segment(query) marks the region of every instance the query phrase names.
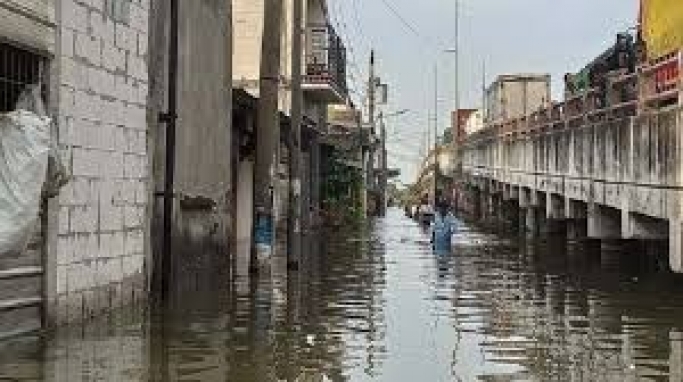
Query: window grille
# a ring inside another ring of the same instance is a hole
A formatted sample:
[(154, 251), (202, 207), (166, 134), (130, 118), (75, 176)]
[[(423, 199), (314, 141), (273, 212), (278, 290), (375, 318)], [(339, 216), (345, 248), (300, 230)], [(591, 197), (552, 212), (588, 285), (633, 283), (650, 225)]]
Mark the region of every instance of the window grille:
[(47, 97), (47, 86), (45, 65), (46, 61), (45, 57), (30, 51), (22, 49), (10, 44), (0, 42), (0, 112), (8, 112), (14, 110), (18, 98), (22, 91), (29, 85), (42, 84), (42, 90), (43, 100), (46, 101)]
[(125, 24), (129, 23), (130, 19), (130, 0), (106, 0), (106, 14), (116, 22), (125, 23)]

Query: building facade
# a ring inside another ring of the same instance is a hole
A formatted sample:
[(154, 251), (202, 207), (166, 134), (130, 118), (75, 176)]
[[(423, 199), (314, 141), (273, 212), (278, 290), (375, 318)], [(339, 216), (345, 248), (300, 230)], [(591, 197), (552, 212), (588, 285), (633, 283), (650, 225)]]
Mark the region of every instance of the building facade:
[[(25, 251), (0, 254), (0, 284), (4, 285), (0, 300), (0, 337), (84, 319), (146, 297), (157, 261), (161, 198), (155, 197), (163, 188), (165, 126), (159, 124), (159, 113), (166, 112), (168, 60), (169, 2), (161, 0), (0, 0), (0, 104), (3, 112), (12, 112), (20, 92), (30, 85), (40, 85), (49, 116), (55, 122), (52, 137), (70, 180), (54, 197), (44, 196), (35, 233)], [(232, 237), (232, 193), (231, 74), (232, 56), (231, 1), (180, 2), (177, 148), (175, 154), (176, 174), (174, 228), (175, 243), (213, 245), (222, 258), (229, 258), (229, 244)], [(174, 256), (183, 260), (186, 248), (176, 248)], [(183, 262), (178, 260), (175, 271), (183, 270)]]
[[(328, 6), (326, 0), (305, 0), (303, 10), (302, 30), (304, 34), (302, 69), (304, 100), (304, 123), (302, 127), (303, 174), (301, 181), (303, 210), (310, 212), (303, 214), (302, 228), (306, 230), (311, 228), (320, 208), (321, 137), (328, 132), (327, 121), (327, 108), (329, 104), (344, 103), (348, 96), (346, 80), (346, 51), (343, 43), (330, 23)], [(258, 99), (264, 9), (264, 0), (233, 0), (235, 53), (233, 61), (233, 87), (244, 90)], [(279, 103), (281, 112), (286, 116), (291, 112), (291, 36), (293, 13), (293, 0), (285, 0), (284, 4), (280, 35), (282, 36)], [(279, 237), (283, 237), (286, 227), (288, 198), (287, 137), (283, 129), (281, 133), (280, 162), (274, 185), (275, 218)], [(242, 255), (247, 256), (246, 249), (251, 241), (251, 227), (238, 221), (237, 239), (239, 247), (246, 248)], [(248, 163), (240, 163), (237, 181), (240, 185), (253, 181), (253, 160), (245, 159)], [(238, 205), (246, 211), (252, 211), (252, 201), (248, 186), (237, 195)]]
[[(232, 52), (232, 16), (230, 0), (195, 1), (178, 1), (178, 80), (173, 84), (177, 92), (177, 110), (167, 110), (167, 102), (171, 85), (168, 79), (170, 30), (170, 2), (166, 0), (151, 0), (151, 30), (149, 42), (150, 72), (150, 88), (148, 114), (150, 127), (151, 175), (152, 189), (159, 193), (164, 191), (166, 163), (166, 124), (159, 121), (159, 115), (169, 112), (176, 114), (176, 145), (172, 154), (174, 165), (172, 247), (169, 257), (164, 257), (162, 250), (163, 226), (163, 197), (154, 198), (152, 211), (151, 236), (154, 270), (155, 275), (162, 275), (162, 260), (170, 261), (170, 285), (182, 289), (185, 281), (196, 279), (192, 276), (208, 270), (207, 276), (218, 270), (228, 271), (233, 233), (233, 184), (231, 163), (232, 151), (232, 88), (231, 84)], [(154, 276), (155, 287), (159, 278)]]
[(47, 96), (51, 114), (58, 126), (58, 140), (63, 160), (71, 175), (71, 180), (47, 206), (45, 273), (44, 291), (47, 321), (53, 323), (79, 320), (144, 297), (146, 286), (145, 270), (148, 251), (149, 170), (147, 115), (146, 111), (149, 82), (147, 63), (149, 3), (137, 1), (109, 1), (105, 2), (62, 0), (33, 2), (52, 5), (54, 12), (54, 51), (50, 58), (50, 91)]

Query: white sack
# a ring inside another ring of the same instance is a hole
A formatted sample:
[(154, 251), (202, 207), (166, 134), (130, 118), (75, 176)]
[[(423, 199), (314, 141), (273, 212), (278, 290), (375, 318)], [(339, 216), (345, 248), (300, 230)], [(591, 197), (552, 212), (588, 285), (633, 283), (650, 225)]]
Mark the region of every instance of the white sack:
[(18, 110), (13, 112), (0, 115), (0, 255), (9, 252), (23, 251), (35, 229), (41, 202), (41, 191), (46, 177), (50, 147), (50, 118), (39, 116), (35, 113), (23, 110)]

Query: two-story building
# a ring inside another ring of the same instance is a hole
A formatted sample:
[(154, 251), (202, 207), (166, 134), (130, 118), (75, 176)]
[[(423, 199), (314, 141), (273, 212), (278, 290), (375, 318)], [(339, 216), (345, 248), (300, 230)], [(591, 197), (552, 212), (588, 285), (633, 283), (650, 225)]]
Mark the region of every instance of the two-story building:
[[(330, 23), (327, 0), (305, 0), (302, 24), (304, 36), (302, 68), (304, 101), (304, 123), (302, 127), (303, 173), (301, 181), (303, 209), (311, 213), (304, 214), (303, 229), (311, 226), (311, 218), (316, 216), (320, 206), (320, 136), (327, 133), (327, 107), (331, 104), (344, 103), (348, 96), (346, 77), (346, 50), (343, 42)], [(264, 0), (233, 0), (234, 30), (233, 87), (242, 89), (258, 99), (259, 77), (264, 10)], [(253, 181), (253, 161), (246, 157), (238, 166), (238, 203), (237, 234), (238, 248), (242, 248), (240, 256), (244, 256), (251, 238), (251, 220), (246, 217), (252, 209), (250, 185)], [(282, 30), (280, 93), (280, 111), (289, 116), (291, 105), (291, 36), (293, 13), (293, 5), (288, 0), (284, 7)], [(276, 180), (274, 193), (278, 231), (283, 233), (287, 215), (288, 182), (286, 136), (284, 129), (281, 134), (280, 165)]]

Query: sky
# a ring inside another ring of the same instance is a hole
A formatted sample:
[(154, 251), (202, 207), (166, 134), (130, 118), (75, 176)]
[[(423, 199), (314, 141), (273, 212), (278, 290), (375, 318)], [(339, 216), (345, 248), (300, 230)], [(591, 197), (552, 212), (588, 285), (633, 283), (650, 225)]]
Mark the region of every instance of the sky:
[[(389, 140), (389, 166), (402, 169), (401, 181), (407, 184), (415, 180), (419, 161), (426, 145), (425, 133), (434, 109), (434, 87), (437, 91), (438, 125), (441, 131), (450, 125), (449, 112), (454, 108), (455, 80), (455, 55), (444, 51), (454, 47), (455, 0), (328, 0), (331, 20), (347, 45), (349, 81), (354, 101), (358, 104), (365, 103), (370, 49), (376, 50), (378, 76), (389, 86), (389, 104), (382, 106), (387, 113), (409, 108), (409, 113), (387, 121)], [(552, 75), (554, 99), (561, 99), (563, 74), (569, 72), (575, 72), (613, 43), (616, 34), (634, 26), (637, 20), (638, 0), (460, 0), (460, 29), (459, 80), (460, 105), (464, 108), (478, 108), (481, 104), (483, 83), (490, 84), (498, 74), (521, 73), (548, 73)], [(438, 73), (435, 86), (434, 67)]]

